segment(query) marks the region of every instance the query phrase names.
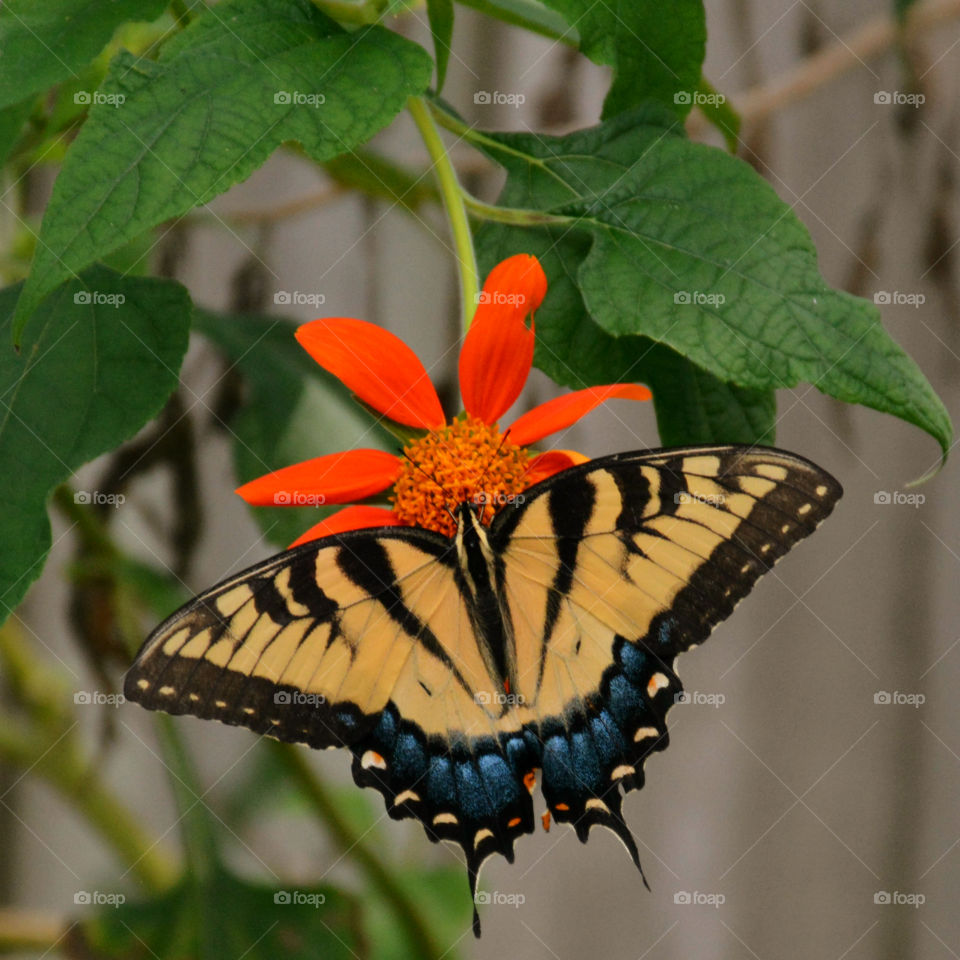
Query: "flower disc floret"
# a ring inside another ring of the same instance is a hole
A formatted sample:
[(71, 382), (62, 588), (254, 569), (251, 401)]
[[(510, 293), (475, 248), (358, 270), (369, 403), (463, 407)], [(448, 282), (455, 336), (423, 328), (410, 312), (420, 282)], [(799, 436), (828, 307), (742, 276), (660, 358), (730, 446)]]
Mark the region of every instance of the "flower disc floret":
[(405, 446), (405, 455), (392, 495), (394, 510), (402, 523), (424, 527), (452, 536), (457, 528), (451, 513), (460, 503), (467, 502), (485, 506), (481, 513), (482, 521), (488, 523), (498, 509), (522, 492), (529, 483), (527, 479), (530, 457), (527, 451), (505, 439), (496, 425), (489, 425), (474, 417), (465, 415)]

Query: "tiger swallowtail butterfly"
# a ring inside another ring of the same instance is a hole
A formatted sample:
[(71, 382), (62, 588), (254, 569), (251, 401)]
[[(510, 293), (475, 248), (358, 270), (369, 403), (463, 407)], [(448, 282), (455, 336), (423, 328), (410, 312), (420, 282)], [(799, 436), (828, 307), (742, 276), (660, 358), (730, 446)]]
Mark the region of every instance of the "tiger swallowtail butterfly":
[(543, 481), (501, 507), (486, 527), (482, 508), (467, 502), (456, 508), (457, 530), (453, 538), (420, 527), (387, 527), (339, 533), (298, 546), (238, 573), (194, 599), (161, 624), (146, 641), (125, 679), (125, 696), (150, 709), (213, 719), (314, 748), (345, 747), (352, 751), (355, 782), (381, 791), (391, 818), (416, 817), (432, 840), (453, 840), (464, 849), (471, 894), (484, 859), (497, 852), (512, 862), (516, 837), (533, 831), (536, 773), (551, 819), (572, 825), (582, 842), (596, 823), (614, 831), (640, 868), (637, 846), (621, 814), (622, 795), (644, 785), (644, 759), (669, 743), (665, 715), (682, 689), (673, 667), (676, 655), (702, 642), (772, 565), (828, 515), (843, 491), (835, 479), (807, 460), (772, 448), (704, 446), (623, 453), (586, 462)]

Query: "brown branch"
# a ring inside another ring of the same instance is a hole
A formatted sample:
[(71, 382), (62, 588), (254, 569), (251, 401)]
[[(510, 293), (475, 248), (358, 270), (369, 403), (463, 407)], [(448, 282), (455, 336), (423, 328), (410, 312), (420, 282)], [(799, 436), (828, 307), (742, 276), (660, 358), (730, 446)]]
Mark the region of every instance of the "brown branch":
[[(783, 107), (802, 100), (864, 61), (877, 56), (895, 45), (903, 34), (897, 21), (891, 15), (881, 15), (871, 20), (847, 38), (840, 40), (801, 62), (785, 74), (767, 83), (738, 94), (732, 94), (729, 98), (737, 109), (745, 126), (763, 120)], [(960, 0), (929, 0), (912, 6), (902, 31), (908, 36), (960, 16)], [(688, 120), (687, 129), (692, 135), (707, 127), (706, 117), (696, 111)]]

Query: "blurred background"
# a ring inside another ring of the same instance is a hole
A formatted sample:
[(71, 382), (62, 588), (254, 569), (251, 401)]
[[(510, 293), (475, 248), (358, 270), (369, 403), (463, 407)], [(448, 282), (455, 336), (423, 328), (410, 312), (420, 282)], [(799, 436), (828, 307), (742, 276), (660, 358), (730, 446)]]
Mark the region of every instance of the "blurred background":
[[(960, 514), (956, 459), (922, 487), (907, 487), (937, 465), (933, 440), (897, 419), (840, 404), (803, 385), (780, 393), (777, 445), (812, 458), (841, 481), (847, 493), (832, 518), (770, 574), (705, 646), (681, 658), (677, 669), (693, 701), (670, 711), (671, 747), (647, 765), (647, 787), (624, 802), (652, 890), (648, 893), (615, 837), (597, 830), (586, 847), (564, 826), (520, 841), (515, 865), (489, 860), (480, 881), (494, 902), (482, 908), (483, 939), (470, 935), (467, 884), (457, 868), (435, 895), (464, 903), (455, 930), (442, 937), (445, 956), (486, 957), (733, 958), (944, 958), (960, 956), (960, 697)], [(882, 304), (884, 325), (920, 365), (955, 418), (960, 408), (960, 190), (960, 2), (918, 2), (910, 39), (898, 41), (889, 4), (855, 0), (708, 0), (707, 78), (745, 113), (739, 155), (766, 177), (812, 232), (828, 282)], [(383, 325), (410, 342), (448, 398), (455, 398), (457, 290), (445, 222), (434, 207), (414, 212), (342, 192), (313, 165), (282, 151), (242, 185), (174, 228), (154, 250), (161, 269), (185, 282), (197, 303), (217, 309), (256, 310), (303, 322), (319, 315), (357, 316)], [(494, 128), (562, 133), (598, 120), (607, 74), (561, 45), (503, 27), (459, 7), (446, 96), (472, 122)], [(196, 758), (206, 799), (215, 805), (248, 792), (256, 797), (228, 856), (244, 876), (357, 885), (356, 870), (293, 799), (274, 790), (268, 767), (253, 767), (253, 734), (187, 718), (175, 721)], [(78, 890), (131, 888), (99, 841), (44, 785), (7, 770), (0, 785), (0, 900), (69, 916)], [(197, 337), (185, 362), (180, 398), (197, 442), (202, 528), (192, 561), (179, 575), (190, 594), (274, 552), (236, 496), (230, 438), (214, 421), (224, 370), (219, 353)], [(160, 849), (177, 850), (176, 813), (150, 716), (137, 706), (77, 705), (76, 718), (102, 775), (135, 812)], [(78, 557), (70, 523), (56, 515), (53, 554), (20, 613), (23, 624), (76, 692), (108, 690), (76, 643), (69, 574)], [(345, 752), (309, 755), (325, 782), (345, 786), (345, 804), (371, 819), (367, 839), (403, 865), (458, 868), (459, 851), (430, 844), (417, 824), (386, 819), (379, 796), (352, 788)], [(143, 472), (110, 522), (128, 552), (151, 563), (174, 564), (167, 543), (181, 497), (166, 470)], [(555, 442), (591, 455), (659, 445), (651, 408), (617, 405), (597, 412)], [(404, 116), (375, 143), (416, 168), (427, 162), (413, 125)], [(453, 153), (471, 190), (494, 200), (501, 177), (478, 153)], [(536, 371), (518, 408), (552, 396), (556, 388)], [(110, 463), (85, 466), (73, 486), (97, 490)], [(523, 95), (519, 106), (475, 103), (481, 90)], [(429, 47), (423, 11), (399, 27)], [(719, 145), (719, 138), (694, 111), (690, 135)], [(312, 430), (344, 429), (316, 419)], [(34, 184), (38, 207), (48, 185)]]

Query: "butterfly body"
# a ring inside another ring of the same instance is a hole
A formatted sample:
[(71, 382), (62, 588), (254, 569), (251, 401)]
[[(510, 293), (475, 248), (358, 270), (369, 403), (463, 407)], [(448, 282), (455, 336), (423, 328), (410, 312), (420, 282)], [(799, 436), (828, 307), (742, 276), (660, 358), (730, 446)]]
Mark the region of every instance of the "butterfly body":
[(672, 665), (677, 654), (704, 640), (768, 568), (829, 513), (842, 491), (836, 481), (810, 462), (780, 450), (721, 446), (635, 452), (590, 461), (538, 484), (499, 509), (488, 526), (474, 503), (458, 505), (454, 538), (411, 526), (352, 531), (311, 542), (257, 565), (213, 588), (156, 628), (126, 678), (125, 694), (151, 708), (212, 718), (313, 747), (345, 746), (352, 752), (354, 781), (381, 791), (391, 818), (418, 818), (431, 839), (456, 841), (465, 851), (472, 892), (481, 863), (494, 852), (512, 859), (515, 839), (535, 828), (533, 792), (537, 776), (551, 819), (572, 824), (582, 841), (596, 823), (615, 831), (639, 868), (637, 848), (620, 812), (623, 794), (643, 786), (645, 758), (668, 745), (666, 713), (682, 689)]

